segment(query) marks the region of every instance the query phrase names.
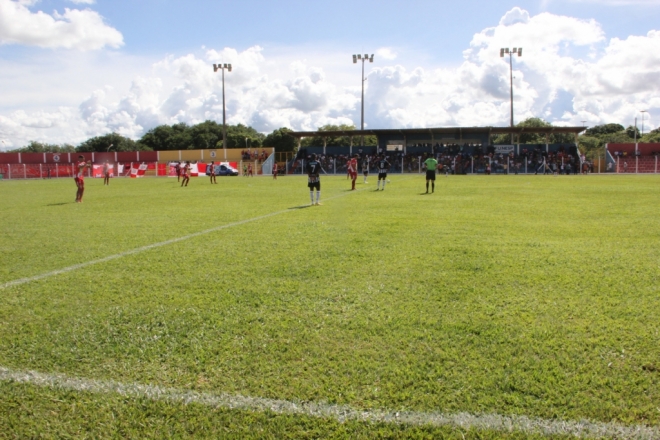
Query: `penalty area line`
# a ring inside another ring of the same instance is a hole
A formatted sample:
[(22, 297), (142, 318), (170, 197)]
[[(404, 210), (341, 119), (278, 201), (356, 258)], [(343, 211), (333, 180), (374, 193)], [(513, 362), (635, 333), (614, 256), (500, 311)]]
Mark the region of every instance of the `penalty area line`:
[[(290, 209), (286, 209), (268, 214), (227, 224), (190, 234), (180, 237), (144, 246), (105, 257), (85, 262), (30, 277), (27, 277), (0, 284), (0, 290), (40, 280), (54, 276), (70, 272), (93, 265), (110, 261), (176, 243), (225, 229), (246, 224), (293, 211)], [(330, 197), (324, 200), (331, 200), (348, 195), (351, 192)]]
[(349, 406), (312, 402), (301, 402), (253, 397), (223, 393), (219, 394), (133, 383), (124, 383), (106, 380), (96, 380), (72, 377), (60, 374), (48, 374), (32, 371), (17, 371), (0, 366), (0, 381), (12, 383), (25, 384), (54, 389), (101, 394), (113, 394), (133, 398), (146, 398), (156, 401), (167, 401), (177, 404), (198, 404), (211, 407), (304, 416), (331, 419), (341, 422), (352, 421), (375, 423), (386, 423), (419, 426), (453, 427), (464, 429), (490, 430), (504, 432), (520, 432), (525, 434), (556, 435), (566, 435), (582, 438), (645, 439), (660, 439), (660, 432), (657, 428), (638, 425), (631, 426), (613, 423), (543, 419), (521, 416), (506, 416), (495, 414), (446, 413), (409, 411), (373, 410), (361, 410)]

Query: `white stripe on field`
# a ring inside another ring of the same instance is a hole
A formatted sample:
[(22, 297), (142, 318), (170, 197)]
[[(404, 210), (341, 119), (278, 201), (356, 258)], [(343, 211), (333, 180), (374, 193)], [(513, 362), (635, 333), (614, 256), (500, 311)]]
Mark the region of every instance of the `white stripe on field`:
[[(130, 250), (120, 253), (74, 265), (42, 274), (10, 281), (0, 285), (0, 290), (15, 286), (20, 285), (73, 271), (79, 269), (92, 265), (109, 261), (175, 243), (229, 228), (264, 219), (292, 211), (290, 208), (272, 213), (240, 221), (227, 224), (209, 229), (184, 236), (145, 246)], [(330, 200), (351, 194), (351, 192), (340, 194), (324, 200)]]
[(390, 423), (419, 426), (446, 426), (459, 428), (546, 435), (566, 435), (584, 438), (649, 439), (660, 439), (660, 432), (658, 428), (638, 425), (632, 426), (610, 423), (540, 419), (523, 416), (506, 416), (495, 414), (478, 414), (462, 413), (450, 414), (412, 411), (360, 410), (349, 406), (310, 402), (299, 402), (226, 394), (215, 394), (132, 383), (125, 384), (120, 382), (69, 377), (58, 374), (45, 374), (32, 371), (15, 371), (0, 366), (0, 381), (27, 384), (58, 389), (104, 394), (116, 394), (133, 398), (146, 398), (158, 401), (167, 401), (186, 404), (195, 403), (208, 406), (262, 412), (271, 411), (275, 413), (288, 414), (334, 419), (341, 422), (350, 421), (361, 421), (373, 423)]

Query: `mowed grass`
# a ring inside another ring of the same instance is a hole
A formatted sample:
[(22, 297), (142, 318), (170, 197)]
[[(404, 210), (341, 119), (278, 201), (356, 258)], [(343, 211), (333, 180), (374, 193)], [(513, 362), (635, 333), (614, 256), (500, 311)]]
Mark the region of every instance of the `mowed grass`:
[[(100, 180), (88, 179), (84, 204), (75, 204), (73, 180), (0, 181), (3, 201), (0, 211), (0, 284), (242, 221), (273, 215), (77, 270), (0, 290), (0, 367), (73, 376), (287, 400), (346, 404), (355, 408), (457, 413), (494, 414), (660, 426), (660, 298), (660, 176), (439, 176), (435, 194), (425, 196), (423, 175), (394, 176), (384, 192), (375, 192), (375, 177), (352, 193), (345, 177), (322, 176), (322, 206), (310, 208), (304, 177), (219, 178), (217, 186), (200, 177), (181, 189), (174, 179), (114, 179), (108, 188)], [(51, 436), (144, 436), (405, 437), (502, 438), (503, 433), (368, 424), (225, 410), (55, 390), (0, 382), (0, 431), (23, 437), (44, 433)]]

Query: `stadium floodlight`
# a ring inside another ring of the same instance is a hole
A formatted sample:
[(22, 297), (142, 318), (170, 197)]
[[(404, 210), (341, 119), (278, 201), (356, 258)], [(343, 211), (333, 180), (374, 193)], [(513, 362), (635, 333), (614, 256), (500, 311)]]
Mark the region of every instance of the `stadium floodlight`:
[(222, 73), (222, 94), (223, 116), (223, 143), (224, 159), (227, 160), (227, 154), (226, 147), (227, 143), (226, 128), (226, 117), (225, 94), (225, 87), (224, 74), (226, 69), (230, 73), (232, 70), (232, 65), (227, 63), (223, 64), (213, 64), (214, 73), (221, 69)]
[[(505, 48), (500, 48), (500, 57), (504, 57), (505, 54), (508, 54), (510, 59), (510, 109), (511, 107), (510, 114), (510, 125), (513, 130), (514, 124), (513, 96), (512, 69), (512, 56), (516, 53), (519, 57), (522, 56), (522, 48), (513, 48), (513, 49)], [(511, 134), (511, 142), (513, 145), (513, 131)]]
[(647, 111), (649, 110), (643, 110), (639, 111), (642, 113), (642, 125), (641, 136), (645, 135), (644, 134), (644, 114), (649, 112)]
[[(356, 64), (358, 60), (362, 60), (362, 81), (361, 79), (362, 84), (361, 103), (361, 131), (364, 132), (364, 83), (366, 79), (364, 75), (364, 65), (365, 61), (370, 61), (368, 62), (373, 63), (374, 58), (374, 54), (369, 55), (367, 54), (361, 55), (363, 54), (353, 54), (353, 63)], [(364, 135), (362, 132), (361, 137), (361, 141), (360, 146), (363, 147), (364, 145)]]

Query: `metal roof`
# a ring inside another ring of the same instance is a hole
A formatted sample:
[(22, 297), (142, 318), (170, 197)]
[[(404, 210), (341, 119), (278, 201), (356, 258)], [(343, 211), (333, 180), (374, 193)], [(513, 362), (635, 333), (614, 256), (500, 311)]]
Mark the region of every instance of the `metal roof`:
[(421, 134), (430, 135), (466, 135), (477, 133), (482, 134), (485, 132), (496, 135), (499, 134), (546, 133), (550, 134), (557, 133), (572, 133), (577, 134), (589, 128), (585, 126), (557, 126), (553, 127), (455, 127), (433, 128), (388, 129), (356, 130), (320, 131), (294, 131), (287, 133), (296, 138), (311, 137), (353, 136), (370, 135), (417, 135)]

